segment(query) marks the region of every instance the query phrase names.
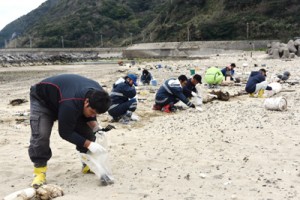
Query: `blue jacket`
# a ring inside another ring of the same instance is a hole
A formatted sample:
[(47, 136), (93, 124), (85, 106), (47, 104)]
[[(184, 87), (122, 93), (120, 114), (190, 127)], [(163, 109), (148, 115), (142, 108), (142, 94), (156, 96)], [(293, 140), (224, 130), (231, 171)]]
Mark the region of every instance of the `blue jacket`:
[(111, 91), (110, 95), (112, 102), (112, 104), (110, 109), (118, 105), (128, 101), (132, 98), (136, 96), (136, 90), (134, 86), (129, 85), (129, 83), (123, 79), (124, 80), (120, 79), (113, 85), (112, 93)]
[(97, 90), (103, 90), (101, 86), (96, 82), (87, 78), (78, 75), (72, 74), (65, 74), (61, 75), (50, 77), (43, 80), (35, 86), (35, 91), (41, 102), (43, 104), (47, 107), (58, 120), (59, 133), (62, 138), (70, 142), (79, 146), (83, 146), (86, 139), (76, 132), (73, 130), (75, 130), (78, 119), (83, 117), (87, 122), (96, 120), (96, 118), (85, 118), (83, 115), (83, 111), (85, 96), (88, 91), (92, 89)]
[(192, 104), (186, 97), (183, 93), (183, 90), (180, 83), (178, 79), (172, 78), (167, 80), (166, 80), (162, 86), (159, 89), (156, 94), (155, 100), (160, 101), (162, 101), (172, 96), (179, 99), (180, 100), (184, 103), (189, 106), (193, 105)]
[(190, 78), (187, 82), (186, 86), (183, 87), (183, 94), (188, 98), (192, 97), (192, 92), (198, 93), (197, 92), (196, 86), (191, 82), (191, 80)]
[[(245, 90), (246, 90), (246, 92), (250, 93), (254, 93), (256, 88), (256, 84), (260, 83), (264, 81), (265, 81), (265, 76), (264, 76), (258, 71), (252, 71), (248, 79)], [(266, 89), (267, 90), (271, 90), (272, 88), (268, 86)]]
[[(226, 67), (221, 70), (221, 71), (224, 77), (226, 77), (226, 73), (227, 69)], [(233, 70), (232, 68), (230, 71), (231, 76), (233, 76), (235, 72), (234, 68)]]

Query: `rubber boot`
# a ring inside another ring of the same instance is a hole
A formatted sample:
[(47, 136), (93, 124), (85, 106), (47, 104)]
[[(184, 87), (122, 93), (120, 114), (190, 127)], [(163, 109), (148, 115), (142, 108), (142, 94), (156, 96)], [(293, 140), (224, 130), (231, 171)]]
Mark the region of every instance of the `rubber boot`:
[(251, 93), (250, 92), (249, 97), (253, 97), (251, 98), (255, 97), (254, 94), (255, 93)]
[(35, 188), (36, 189), (45, 184), (46, 182), (46, 176), (47, 166), (43, 167), (37, 167), (39, 168), (34, 167), (34, 173), (33, 171), (34, 177), (33, 181), (31, 185), (31, 186)]
[(168, 113), (172, 112), (171, 111), (170, 108), (171, 108), (170, 104), (166, 104), (168, 105), (163, 106), (162, 111)]
[(91, 174), (89, 173), (94, 174), (93, 170), (92, 172), (91, 170), (88, 165), (87, 166), (84, 162), (82, 168), (82, 173), (85, 174)]
[(258, 91), (258, 93), (257, 97), (260, 98), (264, 98), (263, 94), (264, 96), (264, 90), (262, 89)]

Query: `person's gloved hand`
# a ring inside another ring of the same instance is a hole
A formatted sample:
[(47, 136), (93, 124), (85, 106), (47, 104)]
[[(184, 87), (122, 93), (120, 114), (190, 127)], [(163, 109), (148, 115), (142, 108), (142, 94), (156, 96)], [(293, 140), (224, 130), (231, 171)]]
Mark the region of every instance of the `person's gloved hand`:
[(193, 104), (190, 105), (191, 108), (195, 108), (196, 106)]
[(197, 97), (199, 95), (197, 94), (198, 93), (192, 92), (191, 93), (193, 97)]
[(93, 142), (92, 141), (88, 147), (88, 150), (93, 153), (99, 153), (106, 152), (106, 149), (104, 147), (97, 143)]

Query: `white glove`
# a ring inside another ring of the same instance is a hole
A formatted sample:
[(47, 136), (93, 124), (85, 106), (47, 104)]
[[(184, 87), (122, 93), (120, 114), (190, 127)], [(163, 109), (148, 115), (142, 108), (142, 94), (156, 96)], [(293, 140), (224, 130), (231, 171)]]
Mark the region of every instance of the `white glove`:
[(106, 152), (106, 149), (104, 147), (97, 143), (93, 142), (92, 141), (88, 147), (89, 151), (91, 151), (93, 153), (99, 153)]
[(139, 121), (139, 117), (133, 113), (132, 112), (131, 119), (133, 121)]
[(199, 95), (197, 94), (198, 93), (192, 92), (191, 93), (193, 97), (197, 97)]

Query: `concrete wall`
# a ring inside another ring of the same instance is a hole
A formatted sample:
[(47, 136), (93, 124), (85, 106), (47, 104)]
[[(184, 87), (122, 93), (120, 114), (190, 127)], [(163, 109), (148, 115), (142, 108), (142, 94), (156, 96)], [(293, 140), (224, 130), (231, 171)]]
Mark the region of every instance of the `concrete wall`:
[(15, 56), (24, 55), (33, 55), (38, 57), (42, 56), (61, 55), (69, 55), (80, 58), (85, 56), (89, 57), (89, 56), (101, 58), (126, 58), (130, 59), (135, 58), (153, 58), (176, 57), (188, 58), (199, 57), (215, 54), (230, 53), (234, 53), (239, 51), (248, 50), (255, 50), (267, 47), (267, 44), (275, 40), (245, 40), (241, 41), (205, 41), (183, 42), (152, 43), (142, 43), (133, 45), (127, 48), (69, 48), (45, 49), (41, 48), (37, 49), (33, 48), (15, 49), (14, 48), (8, 49), (0, 49), (0, 55), (17, 55)]
[(136, 44), (129, 47), (123, 51), (123, 57), (131, 59), (134, 58), (148, 58), (153, 57), (151, 58), (166, 57), (183, 57), (187, 58), (192, 57), (199, 57), (213, 54), (228, 53), (232, 53), (240, 51), (248, 50), (252, 50), (263, 49), (267, 48), (267, 44), (276, 40), (245, 40), (241, 41), (206, 41), (184, 42), (180, 42), (158, 43), (146, 43)]

